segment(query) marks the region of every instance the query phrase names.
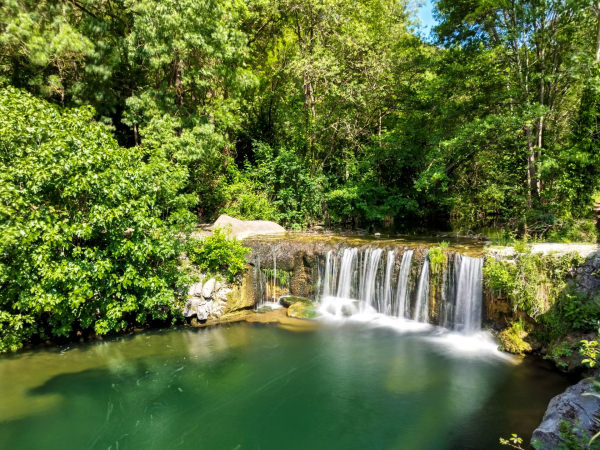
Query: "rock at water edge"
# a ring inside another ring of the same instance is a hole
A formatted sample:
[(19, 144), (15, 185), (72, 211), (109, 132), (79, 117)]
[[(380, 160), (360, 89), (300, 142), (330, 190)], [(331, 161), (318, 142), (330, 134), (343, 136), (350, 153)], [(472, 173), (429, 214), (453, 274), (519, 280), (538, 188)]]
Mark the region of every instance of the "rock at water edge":
[(594, 435), (599, 430), (599, 425), (595, 419), (600, 412), (600, 398), (592, 395), (582, 395), (586, 393), (594, 393), (593, 379), (585, 379), (567, 388), (565, 392), (554, 397), (549, 404), (541, 424), (533, 431), (532, 442), (539, 441), (536, 448), (543, 449), (555, 449), (564, 443), (561, 437), (560, 428), (561, 422), (565, 421), (576, 426), (579, 430), (588, 436), (580, 436), (585, 439)]

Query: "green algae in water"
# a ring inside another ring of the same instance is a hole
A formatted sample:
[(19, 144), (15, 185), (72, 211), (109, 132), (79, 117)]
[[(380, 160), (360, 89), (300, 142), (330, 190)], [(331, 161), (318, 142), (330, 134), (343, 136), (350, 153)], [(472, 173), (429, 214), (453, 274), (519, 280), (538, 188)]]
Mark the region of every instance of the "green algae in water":
[(334, 326), (324, 325), (309, 333), (293, 333), (274, 326), (240, 324), (197, 330), (178, 330), (141, 334), (108, 342), (81, 346), (62, 352), (45, 350), (23, 353), (0, 360), (0, 448), (13, 449), (107, 449), (233, 448), (290, 449), (401, 449), (497, 448), (499, 436), (515, 432), (527, 436), (540, 421), (549, 399), (566, 388), (566, 379), (533, 361), (517, 364), (488, 354), (465, 356), (423, 334), (402, 334), (390, 329), (354, 325)]

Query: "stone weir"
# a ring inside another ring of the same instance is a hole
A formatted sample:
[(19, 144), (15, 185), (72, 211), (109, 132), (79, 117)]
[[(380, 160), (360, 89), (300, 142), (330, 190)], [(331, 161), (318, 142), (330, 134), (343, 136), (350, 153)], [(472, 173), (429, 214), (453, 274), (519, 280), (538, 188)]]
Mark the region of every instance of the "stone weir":
[(254, 293), (254, 300), (259, 307), (274, 302), (288, 295), (309, 298), (319, 302), (326, 313), (347, 316), (358, 313), (377, 313), (425, 322), (470, 334), (480, 330), (483, 317), (482, 268), (484, 258), (465, 255), (455, 249), (426, 242), (399, 242), (395, 240), (319, 239), (254, 238), (244, 242), (252, 251), (249, 260), (250, 267), (244, 283), (246, 292), (250, 288)]

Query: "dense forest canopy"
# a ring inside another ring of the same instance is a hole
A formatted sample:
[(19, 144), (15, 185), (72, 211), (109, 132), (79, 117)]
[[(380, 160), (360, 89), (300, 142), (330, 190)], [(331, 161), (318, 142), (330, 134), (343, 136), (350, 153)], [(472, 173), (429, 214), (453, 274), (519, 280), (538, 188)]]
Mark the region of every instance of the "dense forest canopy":
[(547, 236), (586, 231), (598, 185), (599, 157), (597, 149), (599, 30), (600, 5), (586, 0), (483, 1), (479, 0), (439, 1), (435, 4), (438, 23), (432, 45), (419, 38), (407, 2), (391, 0), (258, 0), (254, 1), (168, 0), (64, 0), (54, 1), (8, 0), (0, 9), (0, 83), (15, 86), (63, 107), (93, 106), (96, 120), (108, 125), (121, 146), (161, 153), (177, 171), (181, 167), (188, 173), (184, 192), (198, 196), (194, 211), (200, 221), (208, 221), (223, 211), (245, 218), (274, 219), (296, 228), (322, 222), (331, 226), (391, 224), (413, 228), (417, 225), (474, 232), (491, 228)]
[(391, 225), (409, 230), (445, 229), (569, 240), (594, 239), (593, 206), (599, 200), (600, 158), (598, 129), (600, 116), (600, 3), (584, 0), (438, 0), (435, 5), (438, 22), (431, 39), (423, 40), (407, 0), (5, 0), (0, 6), (0, 291), (0, 348), (15, 348), (31, 335), (68, 335), (81, 328), (103, 333), (124, 328), (126, 324), (168, 319), (186, 281), (176, 263), (182, 250), (178, 238), (196, 224), (226, 213), (245, 219), (270, 219), (296, 229), (319, 224), (340, 228)]

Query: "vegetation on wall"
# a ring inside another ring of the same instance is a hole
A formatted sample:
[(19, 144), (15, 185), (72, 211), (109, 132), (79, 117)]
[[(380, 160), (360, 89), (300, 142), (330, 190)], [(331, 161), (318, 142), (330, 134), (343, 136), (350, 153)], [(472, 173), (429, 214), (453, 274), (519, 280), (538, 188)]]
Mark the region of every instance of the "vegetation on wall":
[(234, 238), (229, 238), (227, 229), (216, 228), (210, 236), (205, 237), (200, 240), (192, 239), (188, 240), (186, 249), (188, 257), (195, 266), (205, 274), (214, 275), (224, 275), (227, 280), (232, 282), (242, 275), (246, 267), (246, 256), (252, 249), (243, 246), (241, 242)]
[(568, 254), (560, 256), (534, 253), (525, 244), (523, 252), (518, 252), (514, 258), (509, 260), (487, 258), (483, 268), (485, 287), (491, 295), (504, 299), (509, 302), (513, 310), (513, 319), (499, 335), (502, 345), (505, 350), (520, 354), (531, 350), (531, 340), (525, 339), (530, 335), (535, 341), (547, 346), (547, 355), (562, 365), (568, 364), (563, 360), (576, 354), (579, 347), (579, 341), (564, 340), (571, 333), (596, 333), (600, 322), (600, 299), (589, 293), (584, 293), (577, 289), (572, 282), (575, 270), (584, 261), (576, 254)]

